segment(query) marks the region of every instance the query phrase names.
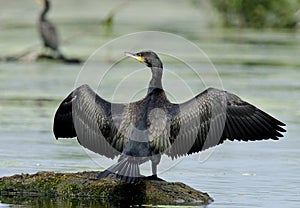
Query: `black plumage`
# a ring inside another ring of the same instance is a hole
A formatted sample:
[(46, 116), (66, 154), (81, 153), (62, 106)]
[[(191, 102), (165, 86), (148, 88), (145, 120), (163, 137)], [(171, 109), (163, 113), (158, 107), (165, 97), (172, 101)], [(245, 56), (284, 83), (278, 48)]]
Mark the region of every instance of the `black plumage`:
[(63, 56), (59, 49), (59, 39), (55, 26), (48, 20), (47, 20), (46, 16), (50, 8), (50, 4), (49, 0), (38, 0), (44, 5), (43, 9), (40, 14), (39, 19), (39, 29), (40, 35), (42, 39), (43, 43), (46, 48), (50, 48), (52, 50), (57, 53), (59, 58), (63, 58)]
[(122, 104), (111, 103), (101, 98), (87, 85), (83, 85), (75, 89), (60, 105), (55, 115), (54, 122), (54, 133), (56, 137), (76, 137), (81, 145), (99, 154), (111, 158), (120, 155), (118, 162), (100, 174), (99, 179), (114, 172), (119, 178), (131, 183), (137, 182), (141, 176), (139, 170), (139, 164), (152, 160), (152, 168), (153, 178), (157, 178), (157, 166), (160, 161), (162, 153), (174, 158), (194, 153), (199, 152), (222, 143), (226, 140), (250, 141), (271, 139), (276, 140), (283, 136), (285, 124), (252, 105), (242, 100), (234, 94), (214, 88), (207, 89), (190, 100), (180, 104), (171, 103), (167, 98), (162, 86), (163, 65), (158, 56), (153, 51), (144, 51), (135, 54), (127, 53), (126, 55), (146, 64), (151, 70), (152, 76), (146, 97), (137, 102)]

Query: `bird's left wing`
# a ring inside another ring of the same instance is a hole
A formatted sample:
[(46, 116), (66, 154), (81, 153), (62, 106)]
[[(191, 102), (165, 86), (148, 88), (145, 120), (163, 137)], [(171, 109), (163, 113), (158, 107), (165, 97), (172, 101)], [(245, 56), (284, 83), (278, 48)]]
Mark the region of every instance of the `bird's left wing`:
[(125, 105), (121, 104), (114, 104), (106, 101), (99, 96), (87, 85), (82, 85), (74, 90), (60, 105), (55, 115), (53, 127), (53, 131), (56, 138), (60, 137), (65, 138), (77, 137), (79, 143), (90, 150), (106, 157), (113, 158), (119, 154), (121, 150), (116, 150), (111, 143), (117, 133), (120, 122)]
[(227, 139), (230, 140), (255, 141), (254, 140), (277, 139), (282, 136), (281, 132), (286, 132), (281, 126), (284, 126), (285, 124), (252, 105), (244, 101), (234, 94), (221, 90), (209, 88), (192, 99), (184, 103), (178, 105), (174, 104), (173, 109), (171, 113), (173, 116), (170, 129), (171, 134), (170, 138), (171, 146), (165, 153), (173, 158), (176, 157), (199, 152), (222, 143)]

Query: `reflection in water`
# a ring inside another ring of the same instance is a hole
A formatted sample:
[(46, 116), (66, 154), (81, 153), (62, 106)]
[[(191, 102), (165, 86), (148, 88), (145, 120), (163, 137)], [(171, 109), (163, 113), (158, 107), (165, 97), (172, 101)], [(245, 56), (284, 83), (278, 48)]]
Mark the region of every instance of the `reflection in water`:
[[(56, 207), (67, 208), (77, 208), (81, 207), (94, 208), (98, 207), (100, 208), (109, 207), (107, 206), (113, 207), (105, 202), (105, 201), (98, 200), (84, 199), (74, 199), (54, 198), (32, 197), (6, 197), (0, 196), (0, 200), (5, 208), (6, 204), (9, 208), (11, 204), (18, 205), (22, 207), (35, 208), (52, 208)], [(0, 207), (2, 206), (0, 203)]]
[[(10, 207), (14, 205), (17, 205), (18, 207), (31, 208), (57, 208), (55, 207), (64, 208), (83, 208), (81, 207), (88, 208), (103, 208), (112, 207), (110, 208), (116, 207), (120, 208), (124, 207), (124, 208), (134, 206), (131, 204), (126, 204), (124, 203), (114, 204), (106, 202), (104, 199), (95, 200), (97, 199), (81, 198), (67, 199), (59, 197), (54, 198), (40, 197), (10, 197), (0, 196), (0, 207)], [(203, 208), (207, 207), (206, 205), (200, 206), (196, 204), (194, 205), (187, 205), (181, 204), (177, 206), (179, 207), (181, 206), (186, 207), (184, 206), (193, 207), (203, 207)], [(160, 205), (149, 205), (143, 204), (136, 207), (138, 207), (142, 206), (143, 207), (156, 207)], [(164, 206), (159, 206), (162, 207)]]

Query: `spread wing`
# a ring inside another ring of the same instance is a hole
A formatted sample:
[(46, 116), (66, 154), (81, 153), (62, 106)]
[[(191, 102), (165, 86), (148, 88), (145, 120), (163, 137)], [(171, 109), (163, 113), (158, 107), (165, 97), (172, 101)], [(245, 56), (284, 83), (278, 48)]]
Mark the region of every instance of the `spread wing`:
[(74, 90), (60, 105), (55, 115), (53, 129), (54, 134), (56, 138), (66, 138), (77, 137), (79, 143), (90, 150), (107, 157), (112, 158), (120, 154), (111, 144), (112, 140), (116, 137), (118, 128), (120, 124), (125, 105), (119, 104), (113, 104), (104, 100), (100, 97), (87, 85), (82, 85)]
[(180, 105), (174, 105), (172, 114), (173, 116), (171, 123), (171, 134), (170, 141), (172, 145), (166, 153), (173, 158), (176, 157), (194, 153), (204, 150), (222, 143), (227, 139), (229, 140), (250, 141), (271, 139), (276, 140), (283, 135), (280, 133), (286, 131), (281, 127), (286, 125), (285, 124), (252, 105), (244, 101), (237, 96), (228, 92), (212, 88), (209, 88), (192, 99)]

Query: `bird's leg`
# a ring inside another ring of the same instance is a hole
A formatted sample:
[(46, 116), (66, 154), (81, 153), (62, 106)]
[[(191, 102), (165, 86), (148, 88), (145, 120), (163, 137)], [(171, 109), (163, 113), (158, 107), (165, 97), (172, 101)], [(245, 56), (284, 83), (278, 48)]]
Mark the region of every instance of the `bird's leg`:
[(145, 179), (150, 180), (159, 180), (163, 181), (163, 179), (162, 179), (157, 176), (157, 167), (161, 159), (161, 155), (160, 154), (156, 154), (158, 155), (155, 155), (151, 157), (152, 167), (152, 174), (151, 176), (145, 177)]
[(158, 177), (157, 176), (157, 166), (159, 164), (153, 161), (152, 162), (152, 176)]

